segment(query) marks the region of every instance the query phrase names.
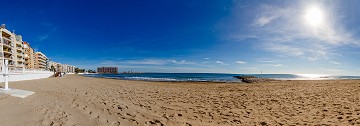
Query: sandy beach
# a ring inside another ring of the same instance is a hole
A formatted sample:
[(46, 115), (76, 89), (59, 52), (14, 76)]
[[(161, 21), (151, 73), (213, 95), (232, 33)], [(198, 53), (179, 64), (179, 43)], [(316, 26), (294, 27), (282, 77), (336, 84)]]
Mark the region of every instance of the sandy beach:
[(110, 125), (114, 126), (119, 125), (127, 126), (136, 125), (195, 126), (224, 125), (334, 125), (360, 125), (360, 80), (336, 80), (314, 81), (282, 81), (252, 84), (226, 83), (205, 83), (171, 82), (151, 82), (108, 79), (84, 77), (77, 75), (68, 75), (62, 78), (51, 78), (10, 83), (10, 88), (14, 88), (35, 91), (36, 93), (24, 99), (0, 94), (0, 125), (9, 125), (58, 126), (62, 125), (69, 126), (75, 125), (82, 126)]

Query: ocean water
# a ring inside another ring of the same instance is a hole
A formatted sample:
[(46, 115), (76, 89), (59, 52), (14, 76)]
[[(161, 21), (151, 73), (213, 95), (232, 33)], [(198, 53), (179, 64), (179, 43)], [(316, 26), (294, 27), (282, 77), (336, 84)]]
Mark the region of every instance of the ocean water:
[(360, 79), (360, 76), (335, 76), (331, 75), (315, 74), (230, 74), (210, 73), (141, 73), (137, 74), (85, 74), (84, 76), (90, 77), (105, 78), (117, 79), (126, 80), (132, 80), (155, 81), (168, 81), (191, 82), (242, 82), (238, 79), (234, 78), (234, 76), (254, 76), (262, 78), (268, 78), (280, 80), (321, 80), (344, 79)]

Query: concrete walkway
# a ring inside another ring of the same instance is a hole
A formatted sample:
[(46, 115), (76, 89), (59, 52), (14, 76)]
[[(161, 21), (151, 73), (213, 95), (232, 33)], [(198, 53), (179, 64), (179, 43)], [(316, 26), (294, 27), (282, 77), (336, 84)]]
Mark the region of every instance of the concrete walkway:
[(35, 92), (24, 90), (16, 89), (12, 89), (8, 90), (0, 89), (0, 94), (4, 94), (16, 97), (24, 98), (31, 95), (35, 93)]

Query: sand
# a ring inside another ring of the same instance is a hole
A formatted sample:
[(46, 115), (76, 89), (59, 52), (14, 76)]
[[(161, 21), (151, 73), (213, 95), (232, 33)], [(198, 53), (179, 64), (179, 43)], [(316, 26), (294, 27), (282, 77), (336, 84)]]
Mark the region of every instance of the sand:
[(325, 124), (334, 125), (360, 125), (360, 80), (339, 80), (317, 81), (283, 81), (251, 84), (231, 83), (203, 83), (157, 82), (131, 81), (84, 77), (77, 75), (67, 75), (66, 77), (60, 78), (51, 78), (27, 81), (15, 82), (10, 82), (10, 87), (25, 90), (35, 91), (36, 93), (24, 99), (5, 95), (0, 95), (0, 125), (30, 125), (39, 126), (43, 125), (47, 126), (52, 125), (57, 126), (61, 125), (70, 126), (74, 125), (83, 126), (102, 125), (100, 126), (110, 125), (114, 126), (119, 125), (127, 126), (136, 125), (163, 125), (168, 126), (177, 125), (181, 126), (242, 125), (321, 125)]

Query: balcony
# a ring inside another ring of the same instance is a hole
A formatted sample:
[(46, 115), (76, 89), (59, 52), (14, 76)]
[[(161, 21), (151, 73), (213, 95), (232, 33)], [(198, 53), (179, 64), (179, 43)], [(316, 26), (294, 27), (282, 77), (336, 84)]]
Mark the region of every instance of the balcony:
[(13, 48), (8, 44), (3, 44), (3, 47), (6, 48)]
[(3, 38), (3, 45), (10, 48), (13, 47), (14, 47), (14, 46), (11, 41), (7, 40)]
[(8, 60), (12, 60), (11, 57), (4, 57), (4, 59)]
[(42, 65), (46, 65), (46, 63), (44, 62), (37, 62), (37, 64)]
[(18, 43), (16, 43), (16, 47), (21, 47), (19, 48), (23, 47), (22, 44)]
[(15, 66), (15, 62), (11, 61), (9, 61), (8, 64), (10, 66)]
[(8, 58), (13, 56), (12, 55), (12, 54), (8, 52), (3, 51), (4, 53), (4, 57)]
[(8, 37), (5, 36), (1, 37), (5, 40), (4, 41), (6, 40), (7, 41), (13, 41), (11, 37), (10, 38), (10, 34)]
[(12, 50), (10, 49), (5, 49), (3, 50), (4, 54), (10, 54), (11, 55), (12, 54)]
[(45, 62), (45, 60), (40, 58), (37, 60), (40, 62)]
[(46, 65), (46, 62), (40, 62), (40, 64), (45, 65)]
[(44, 59), (44, 57), (40, 56), (36, 57), (39, 59)]
[(17, 65), (16, 68), (23, 68), (25, 66), (21, 64), (22, 65)]

